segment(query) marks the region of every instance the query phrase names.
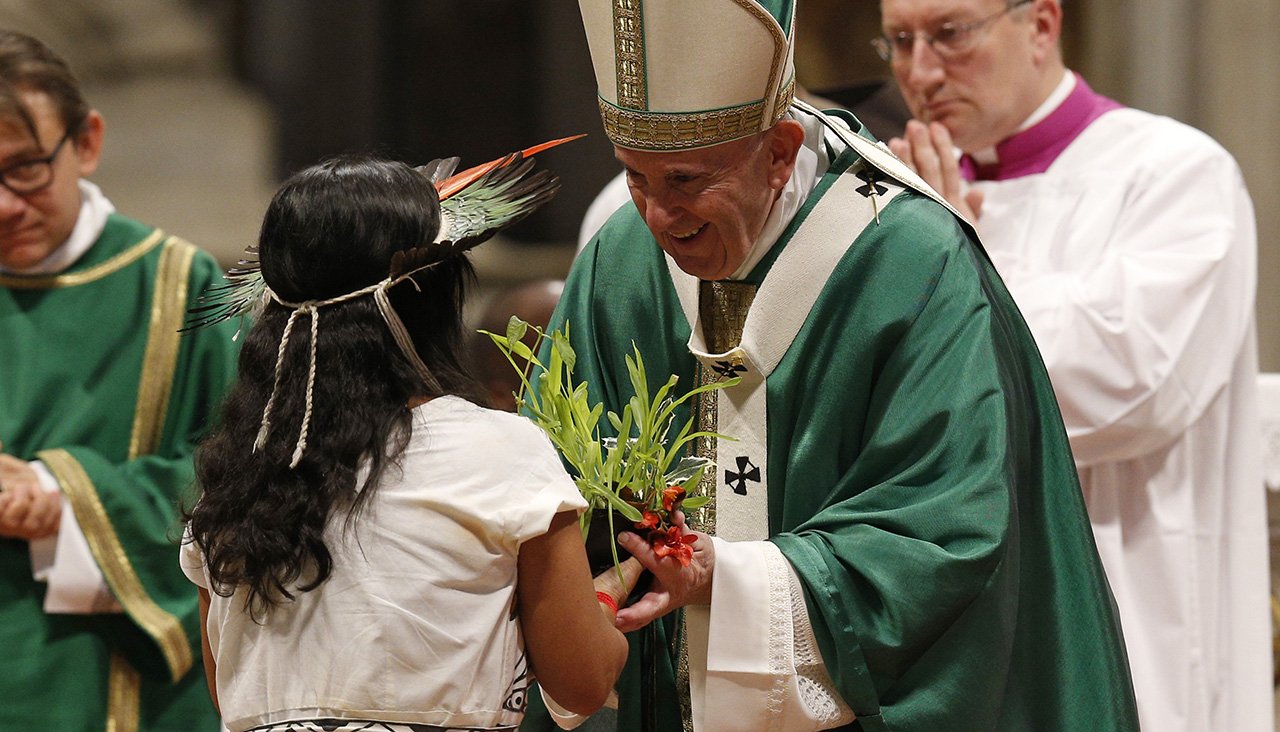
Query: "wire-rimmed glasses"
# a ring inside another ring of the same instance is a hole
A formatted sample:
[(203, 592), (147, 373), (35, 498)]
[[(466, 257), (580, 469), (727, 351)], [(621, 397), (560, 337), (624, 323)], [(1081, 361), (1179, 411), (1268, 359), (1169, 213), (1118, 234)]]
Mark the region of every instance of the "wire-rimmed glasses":
[(53, 182), (53, 162), (73, 133), (69, 128), (49, 154), (43, 157), (17, 162), (0, 170), (0, 184), (19, 195), (28, 195), (41, 191)]
[(968, 22), (947, 22), (940, 25), (932, 33), (901, 31), (887, 36), (883, 35), (872, 38), (871, 44), (881, 58), (890, 63), (911, 57), (917, 37), (925, 41), (935, 53), (945, 60), (964, 55), (973, 49), (981, 38), (983, 30), (995, 21), (1016, 9), (1033, 2), (1033, 0), (1015, 0), (999, 11), (980, 19)]

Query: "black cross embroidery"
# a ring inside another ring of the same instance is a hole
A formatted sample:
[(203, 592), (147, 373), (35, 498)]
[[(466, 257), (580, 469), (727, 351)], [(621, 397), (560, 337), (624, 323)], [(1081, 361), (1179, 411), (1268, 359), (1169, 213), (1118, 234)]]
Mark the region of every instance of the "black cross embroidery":
[(879, 223), (877, 195), (882, 195), (888, 192), (888, 188), (880, 183), (882, 179), (874, 168), (866, 167), (856, 173), (856, 177), (866, 183), (855, 191), (871, 199), (876, 222)]
[(761, 479), (759, 467), (752, 464), (747, 456), (737, 456), (736, 461), (738, 472), (736, 473), (725, 469), (725, 482), (736, 494), (747, 495), (746, 482), (750, 481), (759, 483)]
[(745, 373), (749, 370), (742, 363), (735, 363), (728, 361), (722, 360), (717, 362), (711, 369), (720, 375), (722, 379), (729, 379), (734, 377), (740, 373)]
[(882, 195), (888, 192), (887, 188), (879, 182), (883, 180), (875, 169), (867, 167), (861, 170), (855, 176), (866, 183), (855, 190), (865, 197), (870, 197), (876, 195)]

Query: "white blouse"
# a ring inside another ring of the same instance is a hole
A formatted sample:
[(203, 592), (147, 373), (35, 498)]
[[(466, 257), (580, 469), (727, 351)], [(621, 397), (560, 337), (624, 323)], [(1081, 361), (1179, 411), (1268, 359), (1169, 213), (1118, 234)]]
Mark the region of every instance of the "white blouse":
[[(355, 525), (344, 531), (345, 514), (332, 516), (325, 539), (334, 557), (333, 575), (321, 586), (277, 608), (259, 625), (244, 611), (245, 589), (239, 588), (230, 598), (212, 594), (206, 630), (217, 665), (216, 687), (226, 726), (234, 732), (291, 720), (348, 719), (435, 725), (452, 728), (504, 728), (517, 726), (523, 715), (530, 676), (517, 616), (515, 590), (519, 544), (546, 532), (555, 513), (587, 507), (543, 432), (520, 416), (484, 409), (456, 397), (440, 397), (413, 410), (413, 437), (402, 458), (402, 470), (389, 469)], [(196, 584), (207, 589), (211, 583), (198, 548), (188, 541), (181, 550), (183, 571)]]

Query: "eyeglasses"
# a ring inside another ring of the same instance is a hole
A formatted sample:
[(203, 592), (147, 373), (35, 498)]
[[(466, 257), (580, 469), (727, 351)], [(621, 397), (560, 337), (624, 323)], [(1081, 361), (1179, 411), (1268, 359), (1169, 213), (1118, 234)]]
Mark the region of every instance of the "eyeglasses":
[(0, 170), (0, 184), (18, 195), (29, 195), (40, 191), (52, 184), (54, 172), (52, 164), (65, 144), (72, 136), (72, 130), (68, 129), (49, 155), (16, 163)]
[[(1016, 9), (1033, 2), (1033, 0), (1016, 0), (1000, 11), (980, 19), (966, 23), (950, 22), (943, 23), (932, 33), (921, 33), (917, 36), (924, 40), (942, 59), (947, 60), (960, 56), (972, 50), (980, 39), (982, 30), (995, 21)], [(887, 36), (877, 36), (871, 40), (871, 44), (881, 58), (888, 63), (900, 59), (910, 58), (915, 46), (916, 33), (903, 31)]]

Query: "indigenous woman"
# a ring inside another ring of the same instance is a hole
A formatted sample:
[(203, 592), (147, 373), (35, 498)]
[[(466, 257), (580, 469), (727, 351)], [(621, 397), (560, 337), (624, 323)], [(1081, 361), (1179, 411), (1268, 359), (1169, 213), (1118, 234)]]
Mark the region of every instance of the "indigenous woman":
[[(516, 153), (469, 183), (445, 178), (455, 160), (425, 169), (368, 158), (338, 158), (303, 171), (284, 183), (266, 212), (257, 251), (261, 268), (231, 273), (243, 287), (236, 296), (266, 302), (243, 345), (237, 382), (225, 403), (220, 423), (200, 446), (196, 460), (201, 497), (189, 512), (183, 568), (199, 589), (210, 692), (232, 732), (314, 730), (508, 730), (519, 725), (534, 676), (549, 696), (570, 711), (589, 714), (604, 703), (628, 654), (612, 616), (640, 571), (634, 561), (591, 582), (576, 518), (585, 504), (545, 436), (525, 418), (478, 407), (480, 391), (463, 364), (461, 304), (474, 273), (462, 251), (550, 198), (557, 182)], [(464, 224), (459, 205), (484, 221)]]

